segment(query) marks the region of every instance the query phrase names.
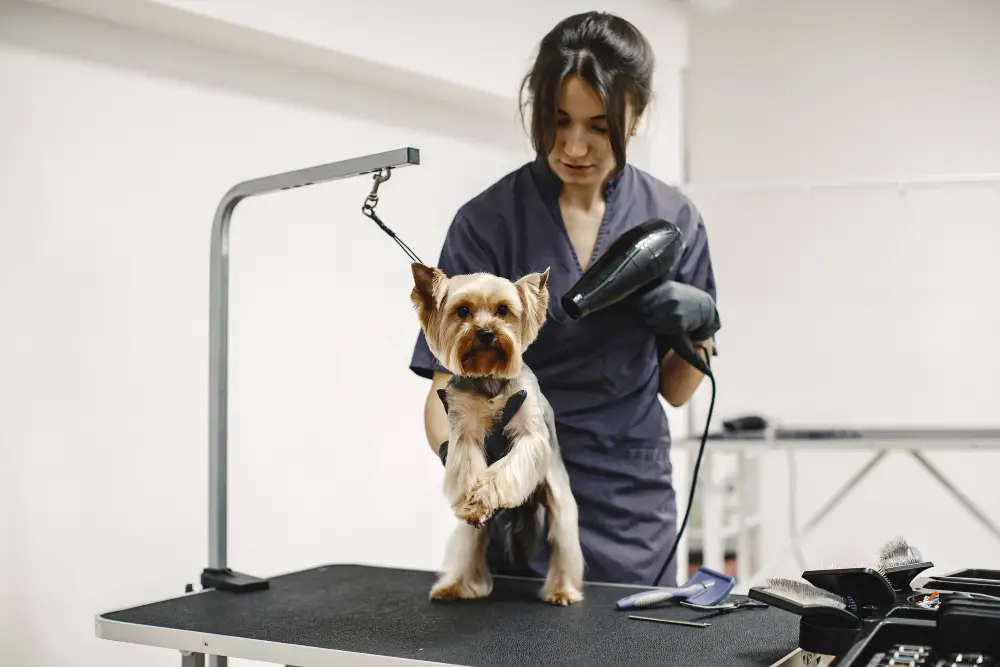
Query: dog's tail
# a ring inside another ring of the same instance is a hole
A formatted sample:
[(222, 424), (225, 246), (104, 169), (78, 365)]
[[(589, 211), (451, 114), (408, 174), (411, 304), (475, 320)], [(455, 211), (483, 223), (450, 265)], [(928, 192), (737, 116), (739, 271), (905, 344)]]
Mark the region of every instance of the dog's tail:
[(545, 534), (547, 514), (544, 502), (544, 488), (540, 488), (533, 493), (526, 502), (515, 508), (508, 509), (503, 537), (503, 541), (506, 558), (515, 572), (528, 571), (529, 561), (537, 549), (541, 538)]

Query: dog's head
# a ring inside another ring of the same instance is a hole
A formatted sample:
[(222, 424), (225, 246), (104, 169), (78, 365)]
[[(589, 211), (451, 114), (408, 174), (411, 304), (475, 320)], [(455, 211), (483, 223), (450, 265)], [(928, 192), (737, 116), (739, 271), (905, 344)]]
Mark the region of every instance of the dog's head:
[(521, 370), (523, 352), (534, 342), (545, 320), (549, 299), (547, 284), (549, 270), (524, 276), (515, 282), (487, 273), (466, 274), (448, 277), (439, 269), (416, 262), (411, 265), (414, 281), (411, 298), (430, 349), (442, 365), (455, 375), (476, 376), (513, 377)]

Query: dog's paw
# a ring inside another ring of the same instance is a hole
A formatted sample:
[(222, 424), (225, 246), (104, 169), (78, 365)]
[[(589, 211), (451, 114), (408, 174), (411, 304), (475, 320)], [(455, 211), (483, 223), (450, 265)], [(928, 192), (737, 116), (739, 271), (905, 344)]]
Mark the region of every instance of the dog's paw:
[(472, 493), (474, 497), (481, 498), (483, 503), (492, 508), (494, 512), (504, 509), (512, 509), (523, 505), (529, 498), (533, 489), (537, 488), (537, 484), (530, 484), (529, 480), (516, 477), (511, 469), (491, 469), (473, 485)]
[(501, 508), (505, 506), (503, 502), (504, 499), (499, 486), (497, 476), (492, 474), (487, 474), (475, 482), (469, 492), (468, 500), (471, 505), (484, 508), (488, 515), (491, 515)]
[(466, 599), (475, 599), (488, 596), (493, 588), (489, 581), (476, 581), (463, 578), (456, 579), (450, 578), (441, 580), (433, 586), (429, 594), (429, 599), (433, 601), (444, 601)]
[(477, 486), (464, 496), (462, 500), (455, 508), (456, 516), (470, 525), (477, 528), (485, 526), (488, 521), (492, 516), (494, 512), (493, 506), (485, 502), (481, 494), (476, 493)]
[(583, 594), (578, 590), (571, 586), (557, 586), (559, 587), (546, 588), (541, 591), (540, 596), (543, 601), (550, 604), (558, 606), (568, 606), (579, 602), (583, 600)]

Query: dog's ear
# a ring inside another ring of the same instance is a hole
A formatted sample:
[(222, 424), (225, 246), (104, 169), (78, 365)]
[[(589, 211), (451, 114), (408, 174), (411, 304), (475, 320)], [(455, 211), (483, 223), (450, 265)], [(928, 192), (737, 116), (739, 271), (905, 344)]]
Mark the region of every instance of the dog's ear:
[(541, 290), (545, 290), (546, 294), (546, 298), (548, 296), (547, 283), (549, 276), (550, 271), (550, 267), (548, 267), (540, 274), (538, 289)]
[(525, 348), (533, 342), (545, 320), (549, 303), (549, 293), (547, 286), (550, 268), (546, 268), (543, 272), (529, 274), (518, 280), (515, 284), (523, 306), (522, 323), (522, 343)]
[(439, 304), (442, 291), (447, 280), (446, 275), (438, 268), (425, 265), (419, 262), (412, 262), (411, 267), (415, 285), (411, 291), (410, 298), (423, 326), (427, 327)]

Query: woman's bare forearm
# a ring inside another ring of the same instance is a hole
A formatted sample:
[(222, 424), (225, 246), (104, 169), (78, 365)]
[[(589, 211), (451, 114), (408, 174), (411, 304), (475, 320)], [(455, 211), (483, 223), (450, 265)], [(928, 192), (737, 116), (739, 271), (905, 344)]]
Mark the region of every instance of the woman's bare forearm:
[(438, 389), (443, 388), (452, 376), (446, 373), (436, 372), (432, 380), (430, 389), (425, 401), (424, 417), (425, 433), (428, 443), (432, 450), (437, 453), (441, 444), (449, 440), (449, 425), (447, 415), (437, 393)]
[[(699, 387), (705, 376), (700, 370), (690, 364), (672, 350), (663, 357), (660, 366), (660, 393), (672, 407), (681, 407), (692, 397)], [(696, 352), (700, 355), (707, 355), (709, 363), (713, 353), (713, 340), (695, 342)], [(704, 351), (699, 347), (705, 347)]]

